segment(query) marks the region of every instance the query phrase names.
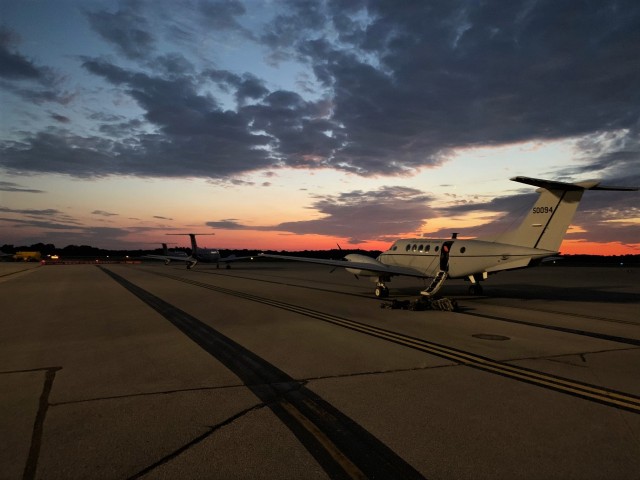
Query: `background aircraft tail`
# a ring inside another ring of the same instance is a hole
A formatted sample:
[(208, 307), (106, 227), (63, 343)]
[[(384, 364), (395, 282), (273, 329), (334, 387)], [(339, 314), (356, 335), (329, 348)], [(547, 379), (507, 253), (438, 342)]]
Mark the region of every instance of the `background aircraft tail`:
[(540, 187), (537, 191), (540, 195), (522, 223), (514, 230), (501, 235), (494, 240), (497, 242), (552, 251), (558, 251), (563, 239), (576, 211), (585, 190), (600, 190), (633, 191), (638, 188), (600, 186), (598, 181), (588, 181), (576, 183), (569, 183), (518, 176), (510, 179), (517, 182)]
[(196, 239), (196, 234), (190, 233), (189, 236), (191, 241), (192, 255), (196, 255), (198, 250)]
[(214, 233), (171, 233), (165, 235), (187, 235), (189, 236), (191, 241), (192, 255), (193, 256), (197, 255), (198, 248), (196, 240), (196, 235), (214, 235)]

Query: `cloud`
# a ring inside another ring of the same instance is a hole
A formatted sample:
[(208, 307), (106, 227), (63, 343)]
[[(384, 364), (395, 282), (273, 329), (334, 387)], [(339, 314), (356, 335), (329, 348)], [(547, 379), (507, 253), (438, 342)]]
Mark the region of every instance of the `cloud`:
[(54, 102), (62, 104), (66, 104), (73, 98), (74, 94), (61, 91), (58, 87), (60, 79), (51, 67), (39, 65), (18, 51), (19, 37), (14, 31), (4, 26), (0, 26), (0, 88), (8, 91), (31, 103), (38, 104), (45, 102)]
[(93, 215), (103, 216), (105, 217), (118, 216), (119, 214), (109, 212), (101, 210), (95, 210), (90, 213)]
[(0, 222), (4, 222), (11, 223), (11, 228), (20, 228), (35, 227), (46, 230), (77, 230), (80, 226), (59, 223), (51, 221), (20, 218), (12, 218), (0, 217)]
[(53, 113), (49, 116), (53, 119), (58, 122), (63, 123), (70, 123), (71, 120), (67, 117), (63, 115), (57, 114), (53, 114)]
[(61, 214), (60, 210), (52, 209), (11, 209), (4, 207), (0, 207), (0, 212), (8, 213), (12, 213), (24, 215), (35, 216), (51, 216)]
[(241, 224), (235, 219), (207, 222), (206, 225), (215, 228), (233, 230), (255, 230), (288, 232), (302, 235), (311, 234), (348, 238), (350, 243), (356, 244), (371, 240), (379, 240), (388, 241), (396, 236), (403, 234), (414, 235), (433, 213), (428, 204), (432, 197), (416, 189), (398, 186), (388, 186), (372, 191), (363, 191), (359, 190), (348, 192), (335, 196), (318, 196), (309, 208), (323, 215), (324, 217), (311, 220), (287, 222), (269, 226), (249, 226)]
[(442, 162), (449, 149), (482, 144), (503, 144), (535, 139), (554, 139), (585, 135), (596, 131), (626, 128), (638, 121), (640, 93), (633, 85), (640, 82), (640, 74), (634, 59), (640, 56), (640, 47), (633, 32), (640, 27), (640, 9), (632, 2), (604, 5), (521, 1), (497, 9), (491, 3), (419, 2), (400, 7), (386, 2), (366, 2), (345, 10), (343, 2), (326, 2), (322, 27), (333, 26), (339, 38), (338, 42), (327, 35), (311, 37), (310, 30), (318, 34), (317, 13), (306, 18), (303, 14), (308, 5), (291, 1), (287, 13), (276, 17), (264, 39), (272, 46), (309, 61), (317, 78), (332, 92), (333, 121), (341, 126), (343, 148), (329, 160), (332, 166), (364, 174), (392, 174)]
[[(114, 57), (80, 57), (85, 72), (108, 83), (110, 91), (132, 99), (143, 113), (135, 118), (107, 119), (92, 133), (49, 128), (31, 132), (19, 140), (0, 144), (0, 164), (12, 171), (55, 172), (78, 176), (133, 175), (138, 176), (228, 178), (252, 171), (285, 167), (334, 169), (364, 176), (400, 176), (413, 174), (417, 169), (442, 165), (457, 148), (581, 137), (585, 159), (581, 170), (567, 171), (567, 175), (595, 171), (611, 179), (626, 172), (638, 177), (640, 98), (640, 70), (636, 67), (640, 52), (640, 6), (630, 0), (602, 3), (512, 1), (499, 7), (487, 2), (416, 2), (400, 6), (384, 1), (331, 2), (276, 2), (268, 9), (235, 0), (204, 2), (184, 1), (178, 9), (174, 3), (125, 1), (113, 10), (96, 9), (85, 13), (92, 30), (116, 49)], [(0, 62), (6, 66), (2, 86), (32, 102), (70, 101), (72, 94), (63, 95), (51, 87), (51, 73), (16, 50), (14, 36), (5, 29), (0, 37)], [(239, 57), (243, 48), (261, 49), (274, 65), (295, 65), (305, 86), (294, 92), (266, 77), (266, 67), (246, 63), (239, 72), (215, 66), (225, 36), (233, 38)], [(605, 152), (594, 147), (605, 136), (618, 135)], [(40, 82), (41, 89), (25, 88), (23, 82)], [(58, 124), (67, 117), (51, 117)]]
[(201, 15), (200, 20), (206, 28), (224, 32), (237, 32), (252, 39), (253, 34), (238, 22), (237, 17), (241, 17), (247, 13), (243, 4), (239, 0), (213, 1), (208, 1), (202, 0), (198, 2), (198, 11)]
[(122, 8), (113, 13), (104, 10), (100, 11), (86, 12), (86, 16), (92, 28), (105, 40), (115, 46), (118, 51), (129, 59), (139, 59), (148, 57), (154, 51), (156, 39), (150, 31), (150, 27), (146, 20), (144, 15), (140, 10), (141, 4), (137, 2), (122, 3)]
[(38, 66), (32, 61), (15, 50), (15, 47), (18, 42), (18, 36), (11, 30), (0, 25), (0, 77), (12, 80), (21, 80), (26, 79), (40, 82), (44, 82), (48, 75), (47, 69)]
[(83, 224), (69, 215), (56, 209), (15, 209), (4, 207), (0, 207), (0, 213), (10, 214), (12, 217), (4, 217), (0, 220), (7, 222), (15, 222), (17, 226), (35, 226), (52, 225), (57, 226), (52, 228), (68, 229), (77, 228)]
[(45, 191), (36, 189), (32, 189), (26, 188), (18, 184), (10, 182), (0, 181), (0, 191), (12, 192), (25, 193), (45, 193)]

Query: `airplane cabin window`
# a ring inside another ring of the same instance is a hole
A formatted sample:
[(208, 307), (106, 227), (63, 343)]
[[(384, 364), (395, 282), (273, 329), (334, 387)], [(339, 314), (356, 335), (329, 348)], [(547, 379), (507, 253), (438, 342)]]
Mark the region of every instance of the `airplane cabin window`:
[(415, 252), (417, 248), (417, 245), (415, 244), (413, 244), (412, 249), (413, 252)]
[(438, 252), (439, 248), (439, 246), (435, 246), (435, 247), (434, 251), (437, 252)]
[(461, 247), (460, 252), (461, 253), (463, 253), (463, 255), (466, 251), (466, 247)]
[(422, 252), (424, 247), (422, 244), (420, 246), (419, 244), (418, 251), (421, 252)]
[(411, 246), (410, 244), (407, 244), (406, 249), (407, 252), (410, 250)]
[(431, 247), (429, 246), (431, 245), (427, 245), (425, 251), (428, 252), (429, 252)]

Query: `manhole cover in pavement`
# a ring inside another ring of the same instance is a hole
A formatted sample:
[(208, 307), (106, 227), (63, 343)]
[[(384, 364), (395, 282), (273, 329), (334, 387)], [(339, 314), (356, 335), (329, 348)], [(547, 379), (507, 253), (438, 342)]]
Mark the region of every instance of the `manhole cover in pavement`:
[(501, 341), (510, 340), (510, 337), (500, 335), (490, 334), (474, 334), (473, 337), (485, 340)]

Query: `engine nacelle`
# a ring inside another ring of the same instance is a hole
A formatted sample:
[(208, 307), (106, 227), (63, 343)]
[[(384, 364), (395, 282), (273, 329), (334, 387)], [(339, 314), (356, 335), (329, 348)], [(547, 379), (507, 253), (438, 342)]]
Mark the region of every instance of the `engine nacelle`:
[[(362, 264), (370, 264), (377, 267), (385, 268), (387, 266), (380, 262), (370, 257), (364, 255), (358, 254), (350, 254), (345, 256), (345, 259), (349, 262), (356, 262)], [(345, 270), (355, 275), (360, 276), (373, 276), (377, 277), (380, 276), (380, 273), (370, 271), (357, 268), (345, 268)]]

